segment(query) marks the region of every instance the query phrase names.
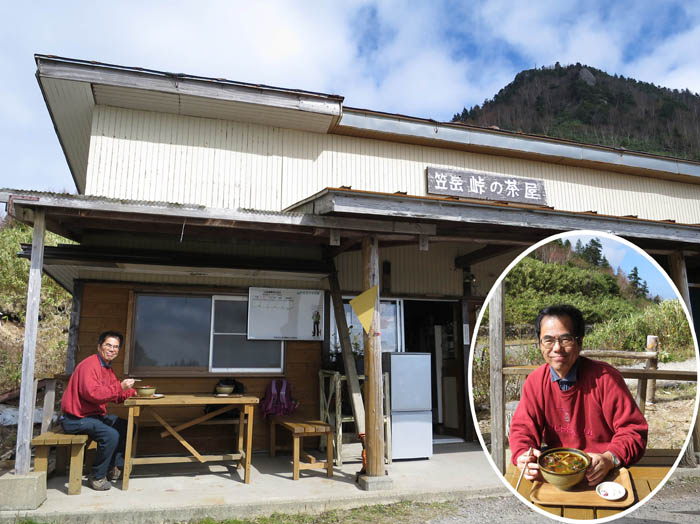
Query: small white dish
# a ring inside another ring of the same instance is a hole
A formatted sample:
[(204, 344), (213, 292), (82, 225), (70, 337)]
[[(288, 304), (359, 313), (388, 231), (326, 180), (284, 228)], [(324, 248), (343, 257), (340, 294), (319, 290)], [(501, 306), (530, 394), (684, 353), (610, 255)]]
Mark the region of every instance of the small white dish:
[(613, 501), (618, 500), (622, 498), (626, 495), (626, 491), (625, 487), (618, 483), (614, 482), (604, 482), (596, 485), (596, 491), (598, 495), (607, 500)]
[(213, 396), (218, 397), (227, 397), (231, 396), (231, 394), (221, 393), (217, 393)]
[(154, 394), (153, 394), (151, 398), (157, 399), (162, 398), (165, 396), (164, 394), (156, 393)]

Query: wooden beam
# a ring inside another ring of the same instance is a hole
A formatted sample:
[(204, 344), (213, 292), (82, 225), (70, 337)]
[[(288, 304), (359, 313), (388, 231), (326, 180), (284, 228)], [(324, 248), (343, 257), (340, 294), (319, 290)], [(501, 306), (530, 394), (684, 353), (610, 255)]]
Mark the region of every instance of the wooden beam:
[(31, 457), (30, 443), (32, 438), (34, 407), (33, 403), (34, 395), (33, 387), (34, 383), (34, 373), (42, 274), (45, 231), (45, 213), (43, 209), (37, 209), (34, 214), (34, 225), (32, 243), (32, 250), (28, 283), (24, 341), (22, 365), (22, 373), (16, 447), (16, 457), (15, 470), (18, 475), (25, 475), (29, 472)]
[[(355, 426), (357, 434), (365, 433), (365, 411), (355, 364), (344, 307), (341, 294), (336, 267), (333, 259), (329, 259), (328, 264), (331, 270), (327, 278), (328, 279), (330, 291), (341, 348), (342, 357), (345, 367), (345, 373), (349, 390), (350, 401), (355, 423)], [(336, 396), (336, 402), (340, 401), (340, 396)]]
[[(366, 419), (366, 433), (367, 475), (371, 477), (376, 476), (384, 477), (384, 439), (383, 396), (381, 352), (380, 311), (380, 298), (378, 290), (374, 308), (374, 312), (369, 333), (364, 332), (365, 389), (365, 396), (367, 404)], [(363, 267), (363, 288), (366, 290), (376, 286), (379, 291), (379, 264), (378, 241), (376, 236), (367, 236), (362, 243)]]
[(257, 213), (221, 208), (207, 208), (203, 206), (179, 206), (145, 205), (141, 203), (108, 199), (87, 199), (70, 196), (42, 195), (38, 200), (18, 194), (8, 195), (13, 199), (17, 217), (25, 209), (46, 208), (50, 216), (63, 215), (91, 218), (104, 218), (112, 220), (125, 220), (160, 223), (169, 222), (181, 224), (186, 217), (188, 225), (236, 228), (244, 227), (248, 224), (259, 224), (253, 227), (262, 229), (263, 224), (270, 226), (288, 226), (314, 228), (318, 227), (373, 232), (397, 233), (411, 235), (425, 234), (433, 236), (436, 232), (436, 225), (402, 220), (398, 221), (348, 217), (341, 217), (286, 213)]
[(488, 245), (484, 247), (473, 251), (464, 255), (455, 258), (455, 262), (454, 263), (456, 268), (466, 268), (474, 264), (508, 253), (515, 251), (522, 251), (524, 247), (520, 246)]
[(433, 220), (450, 222), (519, 227), (550, 230), (567, 231), (582, 229), (598, 229), (629, 238), (656, 239), (695, 244), (700, 243), (700, 228), (696, 226), (620, 217), (557, 211), (549, 209), (525, 209), (521, 207), (493, 204), (486, 204), (430, 198), (408, 197), (401, 197), (393, 195), (336, 191), (330, 191), (317, 200), (321, 204), (327, 202), (331, 207), (329, 211), (349, 214), (378, 215), (387, 218)]
[(506, 455), (505, 446), (505, 396), (503, 367), (505, 355), (505, 299), (503, 282), (501, 282), (495, 290), (489, 304), (489, 342), (490, 376), (491, 442), (491, 454), (495, 464), (501, 474), (505, 474), (506, 465), (505, 460)]

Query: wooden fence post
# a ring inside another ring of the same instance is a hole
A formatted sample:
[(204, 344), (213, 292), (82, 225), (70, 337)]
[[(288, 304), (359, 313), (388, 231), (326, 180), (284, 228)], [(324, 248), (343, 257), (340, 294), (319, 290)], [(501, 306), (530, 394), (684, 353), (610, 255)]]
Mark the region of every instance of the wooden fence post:
[(495, 464), (501, 473), (505, 474), (506, 463), (505, 458), (505, 394), (503, 368), (504, 362), (505, 325), (504, 296), (504, 287), (502, 281), (495, 290), (489, 304), (489, 346), (490, 368), (490, 397), (491, 419), (491, 454)]
[[(646, 368), (655, 370), (658, 369), (658, 336), (648, 335), (647, 338), (647, 350), (657, 352), (657, 357), (647, 360)], [(649, 382), (646, 394), (646, 404), (655, 404), (656, 379), (650, 379)]]

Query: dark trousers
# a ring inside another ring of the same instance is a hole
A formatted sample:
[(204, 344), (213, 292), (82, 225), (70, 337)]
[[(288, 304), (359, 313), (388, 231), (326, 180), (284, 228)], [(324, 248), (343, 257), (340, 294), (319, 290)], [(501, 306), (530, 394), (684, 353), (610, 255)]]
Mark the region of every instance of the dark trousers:
[(65, 433), (70, 434), (86, 434), (91, 439), (97, 442), (96, 458), (91, 470), (92, 476), (97, 479), (104, 479), (110, 467), (117, 466), (123, 469), (127, 421), (110, 414), (103, 416), (94, 415), (82, 418), (65, 415), (60, 420)]

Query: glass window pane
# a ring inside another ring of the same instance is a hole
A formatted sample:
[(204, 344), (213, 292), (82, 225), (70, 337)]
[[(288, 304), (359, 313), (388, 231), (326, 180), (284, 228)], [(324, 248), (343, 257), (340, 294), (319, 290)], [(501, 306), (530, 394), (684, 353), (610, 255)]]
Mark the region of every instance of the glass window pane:
[(134, 368), (143, 367), (207, 367), (209, 360), (208, 356), (209, 352), (211, 315), (211, 298), (204, 297), (136, 295), (136, 316), (134, 330), (134, 340), (133, 363)]
[(272, 370), (282, 370), (282, 354), (280, 341), (247, 340), (246, 335), (214, 335), (212, 368), (268, 368)]
[(247, 308), (248, 304), (247, 300), (226, 300), (216, 299), (214, 309), (215, 309), (214, 318), (214, 333), (228, 333), (247, 334)]
[[(394, 352), (398, 351), (397, 306), (396, 301), (380, 301), (380, 325), (382, 352)], [(354, 353), (360, 354), (364, 354), (364, 330), (359, 320), (349, 303), (344, 303), (345, 314), (349, 332), (351, 344)], [(341, 351), (337, 330), (335, 323), (332, 327), (331, 342), (331, 351), (337, 352)]]

